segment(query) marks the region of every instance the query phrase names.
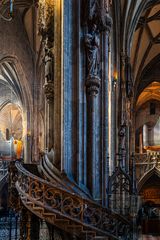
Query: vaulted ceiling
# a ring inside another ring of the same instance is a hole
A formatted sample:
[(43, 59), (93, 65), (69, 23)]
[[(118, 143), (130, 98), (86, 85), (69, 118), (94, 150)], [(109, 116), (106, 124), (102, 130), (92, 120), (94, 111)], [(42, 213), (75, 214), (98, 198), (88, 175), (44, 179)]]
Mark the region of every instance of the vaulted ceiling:
[(141, 16), (138, 23), (135, 33), (134, 32), (133, 42), (131, 54), (131, 63), (133, 71), (134, 79), (136, 80), (141, 78), (141, 75), (143, 71), (152, 60), (159, 54), (160, 54), (160, 26), (160, 3), (157, 4), (145, 10)]
[(10, 138), (13, 133), (14, 133), (14, 137), (15, 139), (19, 139), (22, 138), (23, 131), (22, 118), (22, 112), (20, 108), (16, 105), (11, 103), (8, 103), (0, 112), (0, 130), (4, 138), (5, 138), (6, 130), (7, 129), (9, 130)]
[(136, 106), (136, 110), (137, 109), (142, 106), (145, 102), (152, 100), (155, 100), (160, 101), (160, 82), (153, 82), (147, 86), (142, 92), (139, 96), (137, 100)]
[[(117, 23), (118, 25), (117, 29), (121, 29), (118, 35), (117, 41), (119, 42), (119, 36), (121, 36), (120, 43), (120, 50), (123, 55), (121, 56), (126, 56), (130, 57), (132, 71), (133, 73), (133, 81), (135, 97), (135, 102), (138, 101), (138, 105), (147, 100), (152, 99), (158, 100), (160, 96), (159, 92), (160, 72), (160, 0), (121, 0), (117, 2), (116, 0), (112, 0), (113, 3), (116, 9), (115, 16), (119, 14)], [(143, 93), (139, 99), (138, 99), (139, 95)]]
[(5, 61), (0, 63), (0, 111), (4, 104), (4, 103), (11, 102), (20, 105), (22, 105), (23, 99), (22, 95), (22, 91), (17, 74), (12, 63), (10, 62)]

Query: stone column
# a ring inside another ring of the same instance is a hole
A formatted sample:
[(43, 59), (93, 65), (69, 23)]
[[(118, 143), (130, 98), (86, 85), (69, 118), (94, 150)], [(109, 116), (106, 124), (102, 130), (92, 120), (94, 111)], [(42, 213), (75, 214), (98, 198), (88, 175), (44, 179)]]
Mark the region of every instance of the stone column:
[[(108, 43), (109, 45), (108, 38), (112, 22), (108, 13), (109, 1), (99, 1), (99, 5), (100, 9), (97, 8), (96, 1), (91, 4), (91, 1), (89, 1), (88, 11), (89, 15), (88, 24), (88, 32), (85, 37), (85, 43), (87, 59), (87, 77), (86, 81), (87, 103), (87, 186), (94, 198), (94, 192), (102, 190), (96, 188), (96, 175), (95, 177), (96, 169), (96, 133), (97, 127), (96, 120), (99, 118), (96, 115), (98, 112), (96, 108), (96, 98), (98, 94), (101, 83), (100, 74), (102, 78), (102, 97), (101, 95), (102, 103), (102, 136), (103, 140), (102, 147), (102, 163), (100, 159), (98, 163), (102, 171), (101, 175), (101, 179), (103, 187), (102, 189), (106, 189), (106, 169), (108, 158), (107, 154), (108, 152)], [(99, 70), (100, 63), (102, 66), (102, 74)], [(106, 193), (103, 193), (104, 196), (101, 198), (106, 198)], [(101, 38), (101, 44), (99, 43)]]
[(102, 104), (103, 110), (102, 108), (103, 120), (103, 147), (102, 172), (102, 201), (103, 205), (106, 205), (107, 203), (106, 189), (108, 184), (109, 172), (109, 166), (112, 165), (108, 162), (114, 160), (110, 158), (109, 159), (108, 153), (109, 153), (108, 149), (109, 145), (109, 114), (108, 116), (109, 110), (108, 112), (109, 105), (109, 101), (108, 97), (109, 93), (109, 67), (109, 36), (111, 28), (112, 22), (112, 20), (108, 13), (106, 15), (106, 25), (105, 30), (102, 36), (103, 36), (103, 44), (104, 46), (103, 51), (102, 60), (104, 64), (103, 68), (102, 83)]
[(97, 76), (89, 76), (87, 79), (86, 83), (87, 97), (87, 174), (87, 186), (89, 189), (92, 195), (93, 195), (94, 189), (95, 184), (94, 183), (95, 179), (94, 170), (95, 172), (96, 145), (96, 138), (95, 134), (96, 122), (96, 97), (99, 91), (100, 83), (100, 78)]
[(45, 76), (44, 92), (46, 97), (45, 110), (46, 119), (48, 119), (49, 120), (45, 123), (46, 125), (45, 129), (46, 133), (45, 132), (46, 138), (45, 144), (46, 149), (51, 150), (54, 146), (54, 138), (53, 140), (54, 132), (54, 106), (53, 108), (54, 100), (54, 49), (53, 51), (54, 45), (54, 3), (50, 2), (49, 2), (45, 4), (43, 2), (39, 3), (39, 31), (42, 37), (42, 40), (44, 52), (44, 57), (43, 59), (45, 70), (44, 72)]
[(53, 132), (54, 131), (53, 126), (54, 109), (53, 107), (54, 97), (54, 83), (51, 81), (49, 81), (44, 84), (44, 90), (46, 98), (46, 112), (47, 120), (46, 125), (47, 123), (46, 130), (46, 147), (49, 151), (52, 147), (53, 148), (54, 141)]

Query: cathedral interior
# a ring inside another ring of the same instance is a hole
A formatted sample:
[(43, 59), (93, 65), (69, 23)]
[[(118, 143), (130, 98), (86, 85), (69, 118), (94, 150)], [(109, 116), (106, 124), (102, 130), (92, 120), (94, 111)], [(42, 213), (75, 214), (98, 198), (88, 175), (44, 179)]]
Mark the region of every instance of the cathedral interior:
[(149, 239), (156, 240), (160, 239), (160, 63), (160, 0), (1, 0), (0, 5), (0, 240), (145, 240)]

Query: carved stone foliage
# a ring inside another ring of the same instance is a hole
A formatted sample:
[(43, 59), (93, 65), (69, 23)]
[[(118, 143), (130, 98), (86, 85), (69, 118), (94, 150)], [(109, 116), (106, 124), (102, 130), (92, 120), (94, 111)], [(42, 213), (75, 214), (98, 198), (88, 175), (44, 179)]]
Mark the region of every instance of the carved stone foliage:
[(39, 17), (38, 21), (39, 25), (39, 32), (42, 36), (43, 41), (45, 41), (45, 43), (50, 49), (53, 45), (54, 37), (54, 1), (52, 0), (39, 0)]
[(48, 102), (52, 102), (54, 98), (54, 83), (51, 81), (49, 81), (45, 83), (44, 86), (44, 90), (46, 98)]
[(39, 33), (41, 34), (44, 47), (44, 56), (43, 60), (45, 68), (45, 77), (44, 92), (46, 96), (46, 98), (48, 102), (52, 102), (54, 97), (54, 86), (53, 82), (54, 78), (54, 56), (53, 52), (54, 38), (54, 1), (52, 0), (39, 0), (39, 12), (38, 10), (39, 16), (38, 20), (39, 26)]

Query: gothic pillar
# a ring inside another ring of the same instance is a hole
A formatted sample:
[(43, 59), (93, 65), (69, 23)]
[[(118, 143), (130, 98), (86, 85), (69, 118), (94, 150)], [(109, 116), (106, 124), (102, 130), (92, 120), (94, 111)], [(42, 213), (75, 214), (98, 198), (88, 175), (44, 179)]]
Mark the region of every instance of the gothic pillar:
[(44, 64), (44, 72), (45, 78), (44, 91), (46, 99), (45, 104), (45, 112), (46, 120), (45, 133), (46, 139), (45, 144), (46, 149), (51, 150), (54, 146), (54, 105), (54, 55), (53, 51), (54, 43), (54, 3), (50, 2), (44, 4), (43, 2), (39, 4), (39, 31), (42, 37), (42, 41), (44, 50), (44, 56), (43, 60)]
[(95, 75), (96, 76), (90, 76), (88, 77), (86, 82), (87, 98), (87, 174), (87, 186), (89, 189), (92, 195), (93, 195), (94, 191), (95, 182), (95, 178), (94, 171), (95, 173), (96, 149), (96, 138), (95, 134), (96, 122), (96, 97), (99, 91), (100, 83), (100, 79), (99, 77)]
[(53, 107), (54, 95), (54, 83), (51, 81), (49, 81), (44, 84), (44, 90), (46, 98), (45, 109), (47, 119), (46, 120), (46, 147), (49, 151), (52, 147), (53, 148), (54, 139), (53, 134), (54, 129), (53, 128), (53, 123), (54, 111)]
[[(88, 12), (89, 16), (88, 21), (88, 32), (85, 37), (85, 42), (87, 61), (87, 77), (86, 81), (87, 101), (87, 186), (91, 193), (93, 197), (100, 197), (96, 200), (106, 199), (106, 195), (107, 177), (106, 179), (107, 172), (106, 170), (108, 158), (108, 78), (109, 72), (108, 68), (109, 60), (108, 56), (109, 34), (111, 28), (112, 22), (110, 17), (108, 13), (109, 5), (109, 1), (99, 1), (100, 10), (97, 6), (96, 0), (91, 3), (91, 1), (87, 1), (89, 2)], [(100, 138), (96, 137), (97, 133), (101, 135), (102, 134), (103, 141), (102, 142), (101, 149), (97, 149), (98, 139)], [(102, 114), (102, 131), (98, 132), (98, 120), (100, 116), (97, 116), (97, 114)], [(98, 106), (103, 106), (100, 112), (97, 108), (98, 104), (97, 103), (101, 98), (102, 103)], [(96, 159), (99, 151), (103, 152), (101, 155), (102, 160)], [(100, 93), (102, 94), (97, 101), (97, 97), (99, 92), (100, 84), (102, 87)], [(100, 73), (99, 68), (101, 64), (102, 73)], [(95, 189), (99, 187), (102, 186), (102, 189)], [(100, 192), (97, 194), (94, 192)]]
[(104, 32), (102, 36), (103, 44), (104, 48), (103, 49), (102, 62), (104, 63), (103, 67), (102, 84), (102, 104), (103, 110), (102, 108), (103, 120), (103, 124), (102, 122), (103, 128), (103, 145), (102, 149), (103, 153), (102, 164), (102, 201), (103, 205), (106, 205), (107, 203), (106, 189), (107, 187), (109, 175), (109, 168), (110, 166), (109, 161), (113, 161), (113, 159), (109, 158), (108, 154), (109, 152), (109, 123), (112, 124), (109, 120), (109, 110), (108, 112), (109, 106), (109, 43), (109, 36), (111, 28), (112, 22), (112, 20), (108, 13), (106, 15), (106, 27)]

